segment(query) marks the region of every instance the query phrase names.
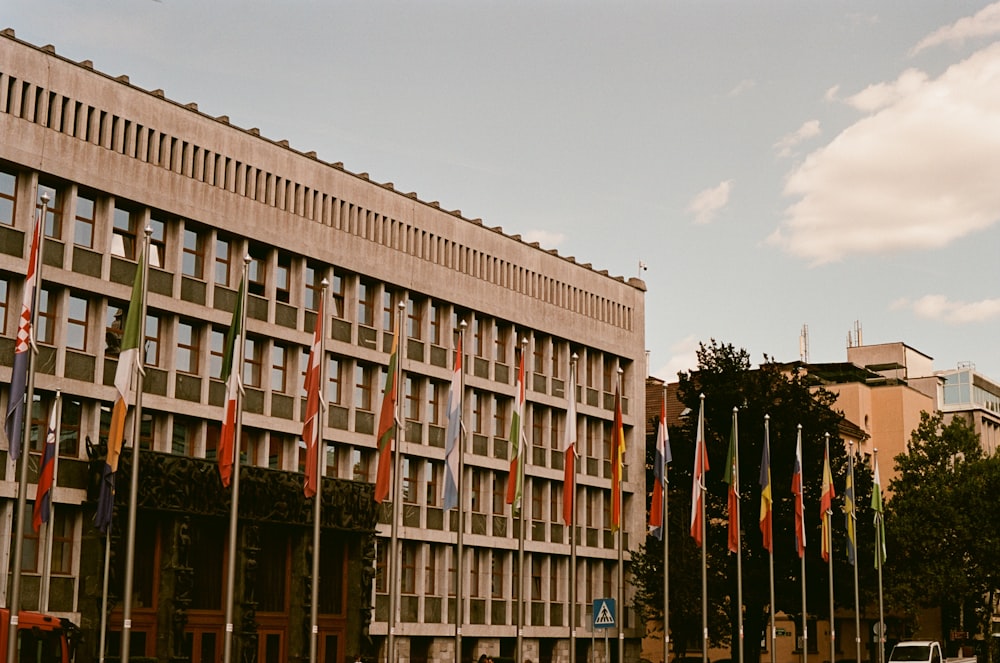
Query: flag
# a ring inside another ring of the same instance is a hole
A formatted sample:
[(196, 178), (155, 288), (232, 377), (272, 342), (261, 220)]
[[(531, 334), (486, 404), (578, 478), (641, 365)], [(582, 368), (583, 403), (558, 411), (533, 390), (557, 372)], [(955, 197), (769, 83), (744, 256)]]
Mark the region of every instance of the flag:
[(657, 433), (654, 463), (654, 480), (653, 491), (650, 508), (649, 523), (649, 529), (651, 534), (662, 542), (664, 523), (663, 497), (666, 490), (667, 470), (666, 466), (672, 459), (666, 422), (666, 395), (665, 389), (661, 401), (661, 411)]
[(137, 364), (141, 361), (139, 350), (143, 326), (144, 266), (145, 256), (143, 253), (138, 262), (132, 292), (125, 320), (120, 352), (114, 380), (118, 395), (113, 406), (108, 441), (108, 447), (95, 520), (95, 525), (103, 534), (111, 524), (114, 496), (114, 480), (124, 440), (124, 427), (129, 403), (131, 399), (132, 381)]
[(511, 457), (507, 488), (506, 503), (512, 505), (512, 513), (520, 513), (522, 497), (524, 473), (524, 460), (525, 452), (522, 432), (523, 418), (525, 403), (525, 379), (524, 354), (522, 350), (515, 385), (516, 397), (513, 412), (509, 439), (510, 443)]
[(692, 501), (690, 533), (698, 546), (702, 545), (704, 525), (702, 518), (702, 507), (704, 496), (704, 476), (708, 469), (708, 458), (706, 445), (704, 437), (704, 400), (702, 400), (699, 413), (696, 436), (696, 444), (692, 488)]
[(763, 546), (768, 552), (773, 552), (772, 539), (772, 490), (769, 453), (769, 441), (766, 437), (763, 447), (759, 482), (761, 487), (761, 500), (759, 520)]
[(374, 498), (376, 502), (381, 503), (389, 496), (390, 491), (392, 467), (391, 461), (396, 434), (396, 407), (398, 387), (397, 382), (398, 342), (399, 330), (394, 334), (377, 431), (378, 460)]
[(828, 442), (824, 457), (824, 462), (820, 511), (822, 523), (822, 538), (821, 553), (824, 561), (830, 562), (830, 552), (832, 548), (832, 525), (831, 521), (832, 509), (832, 502), (835, 496), (829, 457)]
[(240, 354), (244, 348), (243, 337), (243, 308), (245, 297), (246, 277), (244, 276), (241, 282), (230, 327), (227, 333), (223, 359), (221, 379), (226, 383), (227, 394), (225, 410), (218, 448), (218, 464), (222, 486), (229, 487), (234, 459), (235, 435), (238, 397), (241, 390), (241, 375), (243, 358)]
[(622, 507), (622, 481), (624, 465), (624, 458), (626, 451), (622, 417), (622, 407), (620, 389), (616, 385), (614, 419), (612, 443), (612, 502), (611, 525), (612, 532), (621, 528)]
[(875, 554), (875, 569), (881, 568), (885, 561), (887, 556), (885, 536), (884, 519), (884, 509), (882, 500), (880, 474), (878, 465), (877, 452), (874, 454), (873, 479), (873, 485), (871, 503), (871, 507), (874, 513), (874, 522), (876, 530), (877, 544)]
[(802, 448), (801, 437), (801, 425), (798, 430), (795, 461), (794, 470), (792, 480), (792, 492), (795, 496), (795, 524), (796, 546), (799, 557), (803, 556), (806, 543), (805, 538), (803, 502)]
[(564, 441), (564, 473), (563, 496), (563, 521), (568, 526), (572, 526), (574, 522), (574, 507), (576, 472), (575, 466), (576, 454), (575, 450), (577, 430), (576, 389), (576, 379), (575, 372), (571, 367), (571, 373), (568, 385), (569, 394)]
[(853, 566), (856, 562), (856, 519), (853, 480), (854, 457), (852, 453), (849, 459), (850, 466), (846, 483), (844, 503), (845, 523), (847, 534), (847, 555), (849, 563)]
[(739, 499), (739, 480), (737, 446), (738, 445), (737, 416), (734, 408), (732, 431), (724, 480), (729, 485), (728, 494), (728, 515), (729, 519), (728, 530), (728, 550), (733, 553), (738, 553), (740, 544)]
[(462, 366), (462, 336), (459, 335), (454, 362), (452, 381), (449, 389), (447, 409), (448, 420), (445, 449), (445, 483), (443, 507), (446, 511), (458, 505), (458, 481), (461, 471), (459, 455), (462, 440), (461, 436)]
[(307, 451), (306, 456), (304, 486), (304, 494), (307, 499), (317, 493), (318, 462), (319, 442), (317, 438), (322, 426), (319, 420), (321, 384), (321, 367), (323, 359), (323, 303), (321, 299), (318, 306), (315, 328), (305, 376), (306, 405), (302, 436)]
[(32, 308), (34, 304), (36, 279), (36, 270), (40, 237), (41, 217), (40, 212), (33, 233), (27, 273), (23, 286), (22, 303), (12, 365), (8, 407), (5, 422), (5, 430), (9, 446), (10, 458), (15, 461), (19, 459), (22, 440), (22, 431), (25, 409), (25, 397), (29, 363), (29, 351), (31, 340), (33, 315)]
[(48, 523), (50, 517), (51, 497), (54, 481), (54, 471), (56, 451), (56, 413), (58, 400), (55, 400), (52, 406), (41, 463), (33, 512), (33, 529), (37, 534), (42, 523)]

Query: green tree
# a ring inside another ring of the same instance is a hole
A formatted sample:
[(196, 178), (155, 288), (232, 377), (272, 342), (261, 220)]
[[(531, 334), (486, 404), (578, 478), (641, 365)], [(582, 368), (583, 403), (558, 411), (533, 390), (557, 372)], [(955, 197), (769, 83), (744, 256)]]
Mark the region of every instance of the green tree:
[[(768, 416), (772, 482), (775, 609), (799, 616), (802, 610), (800, 561), (795, 548), (793, 498), (791, 488), (798, 425), (802, 425), (808, 602), (808, 613), (825, 617), (828, 611), (827, 566), (821, 559), (819, 502), (826, 432), (830, 434), (831, 463), (837, 495), (834, 519), (835, 596), (853, 607), (853, 576), (848, 565), (841, 507), (848, 457), (837, 431), (844, 415), (834, 410), (836, 395), (821, 388), (795, 366), (778, 364), (767, 358), (758, 368), (752, 369), (747, 351), (713, 341), (699, 346), (697, 371), (679, 374), (678, 398), (687, 410), (681, 426), (669, 430), (673, 457), (669, 472), (670, 628), (675, 653), (701, 647), (701, 577), (700, 552), (689, 535), (693, 459), (698, 411), (704, 393), (706, 440), (709, 457), (706, 534), (709, 581), (709, 637), (712, 646), (731, 645), (735, 655), (738, 645), (730, 635), (735, 632), (737, 584), (736, 557), (727, 551), (727, 485), (723, 482), (734, 407), (738, 407), (740, 496), (743, 567), (744, 660), (758, 660), (770, 602), (769, 556), (763, 548), (759, 525), (760, 495), (759, 476), (764, 437), (764, 416)], [(662, 543), (650, 537), (632, 555), (637, 609), (651, 623), (662, 623), (663, 597)], [(871, 522), (868, 506), (872, 474), (860, 460), (856, 462), (855, 487), (859, 526)], [(872, 561), (871, 538), (859, 534), (859, 559)], [(871, 587), (872, 570), (864, 571), (865, 587)]]
[(887, 596), (895, 610), (915, 617), (917, 607), (941, 607), (942, 630), (946, 635), (951, 629), (985, 632), (990, 614), (989, 598), (997, 587), (1000, 552), (1000, 521), (996, 514), (995, 497), (1000, 486), (1000, 459), (984, 456), (978, 436), (964, 418), (954, 417), (946, 426), (940, 413), (931, 415), (924, 412), (918, 427), (913, 432), (906, 452), (895, 457), (897, 474), (888, 486), (892, 496), (887, 505), (886, 523), (889, 552), (886, 568)]

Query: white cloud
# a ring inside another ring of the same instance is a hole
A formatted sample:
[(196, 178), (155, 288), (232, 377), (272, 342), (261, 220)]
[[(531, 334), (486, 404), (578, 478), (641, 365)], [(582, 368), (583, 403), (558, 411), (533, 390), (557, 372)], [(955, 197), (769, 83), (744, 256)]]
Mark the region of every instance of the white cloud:
[(733, 97), (741, 95), (743, 93), (756, 87), (756, 81), (752, 79), (742, 79), (728, 94), (728, 96)]
[(829, 102), (834, 102), (839, 100), (839, 93), (840, 85), (834, 85), (827, 90), (824, 95), (824, 99)]
[(787, 176), (784, 193), (796, 200), (787, 209), (784, 222), (767, 240), (795, 255), (817, 264), (838, 260), (853, 253), (881, 254), (904, 250), (934, 249), (997, 223), (1000, 213), (1000, 147), (1000, 42), (954, 65), (934, 80), (917, 71), (904, 72), (894, 83), (873, 86), (851, 98), (854, 106), (879, 110), (848, 127), (825, 146), (813, 152)]
[(669, 383), (677, 381), (677, 375), (679, 371), (691, 371), (697, 368), (697, 357), (696, 353), (699, 343), (695, 335), (689, 335), (669, 347), (670, 356), (666, 364), (655, 370), (651, 370), (651, 375), (664, 380)]
[(912, 310), (918, 317), (934, 320), (938, 320), (954, 324), (978, 323), (1000, 317), (1000, 298), (982, 300), (974, 302), (952, 301), (943, 295), (924, 295), (914, 301), (904, 298), (891, 303), (891, 308), (895, 310)]
[(711, 222), (719, 211), (728, 204), (732, 180), (726, 180), (714, 187), (699, 192), (688, 205), (686, 211), (694, 215), (696, 224), (706, 224)]
[(525, 232), (522, 236), (522, 240), (527, 243), (538, 242), (542, 248), (554, 248), (560, 245), (565, 239), (565, 234), (548, 231), (541, 229), (535, 229)]
[(774, 147), (777, 152), (779, 157), (786, 157), (791, 156), (793, 152), (793, 148), (803, 142), (820, 134), (821, 130), (819, 120), (809, 120), (792, 133), (787, 134), (774, 144)]
[(911, 55), (915, 55), (925, 49), (948, 43), (960, 45), (968, 39), (979, 37), (986, 37), (1000, 34), (1000, 3), (995, 3), (984, 8), (971, 17), (963, 17), (951, 25), (940, 28), (922, 39), (911, 51)]

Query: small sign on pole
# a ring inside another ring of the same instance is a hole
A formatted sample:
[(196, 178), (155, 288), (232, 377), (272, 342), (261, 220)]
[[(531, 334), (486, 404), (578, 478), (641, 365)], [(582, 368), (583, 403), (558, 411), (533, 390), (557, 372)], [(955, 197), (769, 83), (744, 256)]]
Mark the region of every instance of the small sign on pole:
[(605, 629), (616, 627), (615, 616), (616, 612), (615, 607), (615, 598), (602, 598), (594, 601), (593, 606), (593, 629)]

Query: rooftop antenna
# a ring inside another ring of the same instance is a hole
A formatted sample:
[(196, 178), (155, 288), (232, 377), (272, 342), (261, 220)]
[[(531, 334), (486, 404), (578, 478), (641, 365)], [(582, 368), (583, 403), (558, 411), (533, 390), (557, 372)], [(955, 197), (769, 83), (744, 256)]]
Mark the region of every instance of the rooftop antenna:
[(809, 363), (809, 348), (808, 325), (803, 323), (800, 333), (799, 342), (799, 348), (800, 360), (804, 363)]

